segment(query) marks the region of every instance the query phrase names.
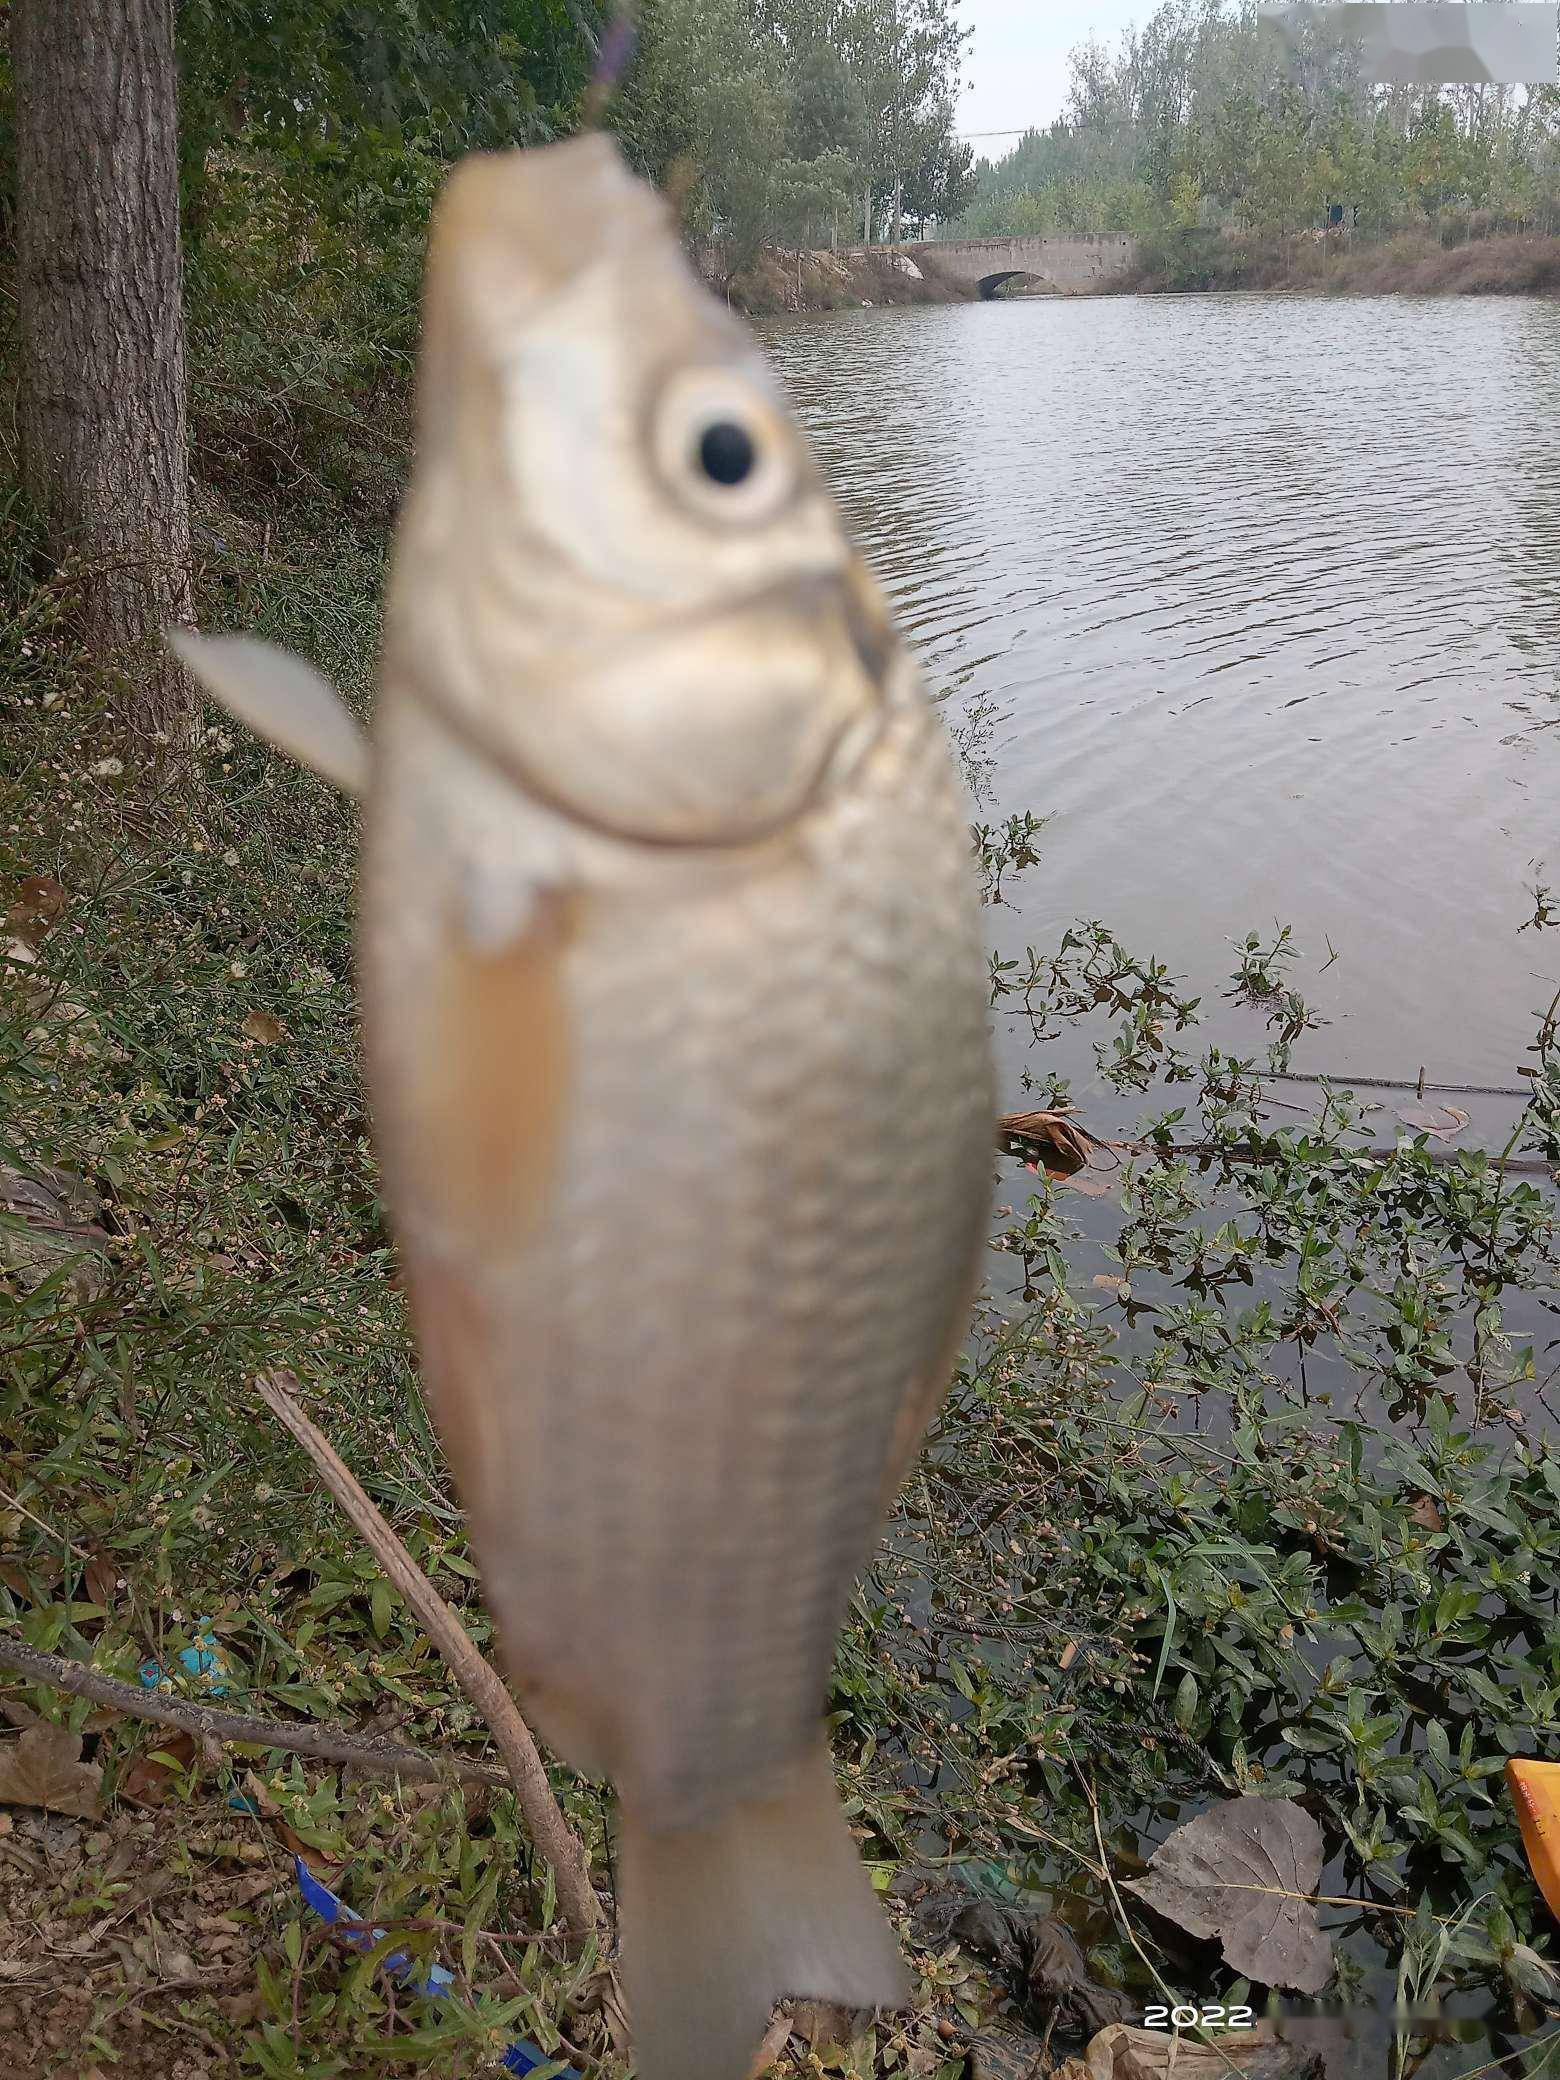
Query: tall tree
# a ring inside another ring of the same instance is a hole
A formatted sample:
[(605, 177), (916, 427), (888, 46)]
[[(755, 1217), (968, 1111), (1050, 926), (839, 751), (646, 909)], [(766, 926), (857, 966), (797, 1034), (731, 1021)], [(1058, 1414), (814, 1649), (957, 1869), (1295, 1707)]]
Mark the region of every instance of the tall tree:
[(197, 710), (193, 688), (157, 640), (164, 626), (191, 618), (184, 328), (181, 295), (174, 0), (13, 0), (11, 43), (16, 95), (17, 217), (23, 469), (55, 557), (73, 560), (84, 633), (94, 658), (116, 676), (121, 722), (131, 737), (178, 746), (189, 742)]

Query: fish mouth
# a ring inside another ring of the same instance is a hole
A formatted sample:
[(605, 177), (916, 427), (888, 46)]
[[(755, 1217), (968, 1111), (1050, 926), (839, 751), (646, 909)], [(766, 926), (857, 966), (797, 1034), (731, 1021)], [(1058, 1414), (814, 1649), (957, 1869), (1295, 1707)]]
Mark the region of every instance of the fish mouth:
[[(570, 785), (566, 759), (524, 726), (510, 727), (490, 705), (450, 697), (443, 674), (419, 673), (419, 690), (428, 707), (468, 751), (495, 768), (533, 801), (594, 834), (657, 852), (731, 852), (771, 840), (847, 783), (881, 736), (888, 722), (897, 641), (866, 575), (855, 570), (758, 586), (715, 613), (691, 609), (658, 622), (653, 629), (594, 650), (586, 667), (557, 659), (534, 669), (566, 707), (572, 692), (575, 714), (589, 713), (593, 691), (642, 674), (646, 660), (696, 636), (709, 635), (740, 648), (745, 638), (761, 657), (765, 616), (799, 617), (819, 631), (816, 647), (818, 713), (799, 725), (799, 734), (815, 739), (800, 749), (795, 783), (765, 812), (739, 799), (728, 808), (716, 803), (695, 827), (661, 828), (659, 810), (614, 809), (592, 800), (589, 780)], [(599, 720), (580, 733), (598, 746), (611, 740), (611, 725)], [(840, 710), (831, 728), (826, 711), (830, 704)], [(653, 762), (643, 776), (654, 790)], [(471, 658), (472, 677), (487, 676)], [(632, 764), (632, 744), (618, 764)], [(727, 735), (740, 739), (740, 722)]]

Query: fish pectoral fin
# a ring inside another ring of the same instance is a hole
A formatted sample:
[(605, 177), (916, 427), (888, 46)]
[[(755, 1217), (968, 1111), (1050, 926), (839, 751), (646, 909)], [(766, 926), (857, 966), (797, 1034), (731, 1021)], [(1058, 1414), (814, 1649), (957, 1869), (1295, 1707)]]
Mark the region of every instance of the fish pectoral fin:
[(787, 1995), (815, 1996), (853, 2007), (896, 2007), (908, 2000), (908, 1979), (892, 1933), (869, 1884), (844, 1816), (821, 1728), (818, 1739), (770, 1795), (730, 1807), (705, 1829), (652, 1833), (625, 1807), (622, 1812), (621, 1897), (624, 1969), (639, 2080), (743, 2080), (776, 2001)]
[(349, 795), (360, 796), (366, 791), (369, 760), (367, 739), (333, 687), (316, 668), (279, 646), (241, 635), (208, 636), (177, 628), (164, 632), (167, 643), (212, 698), (245, 725)]

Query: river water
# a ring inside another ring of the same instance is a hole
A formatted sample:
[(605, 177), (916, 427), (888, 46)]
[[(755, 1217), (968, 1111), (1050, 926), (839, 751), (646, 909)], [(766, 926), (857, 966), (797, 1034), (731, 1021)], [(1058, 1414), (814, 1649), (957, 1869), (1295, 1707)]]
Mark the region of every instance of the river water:
[[(760, 328), (864, 552), (886, 585), (934, 685), (982, 723), (984, 820), (1018, 809), (1049, 815), (1041, 867), (1015, 885), (1015, 909), (991, 913), (1000, 944), (1048, 949), (1074, 916), (1104, 919), (1135, 952), (1160, 956), (1212, 999), (1235, 964), (1229, 940), (1283, 919), (1312, 960), (1297, 982), (1333, 1023), (1305, 1042), (1296, 1066), (1354, 1075), (1510, 1085), (1541, 1011), (1560, 987), (1560, 938), (1517, 929), (1531, 912), (1532, 862), (1547, 859), (1560, 884), (1560, 304), (1528, 301), (1221, 297), (1027, 300), (772, 320)], [(1255, 1047), (1253, 1023), (1219, 1012), (1212, 1036)]]

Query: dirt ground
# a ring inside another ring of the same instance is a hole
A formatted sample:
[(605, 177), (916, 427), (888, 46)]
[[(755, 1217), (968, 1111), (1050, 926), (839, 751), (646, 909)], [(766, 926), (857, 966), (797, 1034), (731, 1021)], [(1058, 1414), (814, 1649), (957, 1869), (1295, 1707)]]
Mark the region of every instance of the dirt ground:
[(6, 2080), (189, 2080), (232, 2071), (231, 2044), (218, 2040), (260, 2013), (254, 1966), (256, 1951), (273, 1938), (279, 1909), (293, 1901), (293, 1877), (286, 1854), (264, 1831), (215, 1805), (194, 1810), (181, 1805), (140, 1814), (123, 1809), (98, 1822), (23, 1810), (0, 1814), (0, 2046), (4, 2047)]

